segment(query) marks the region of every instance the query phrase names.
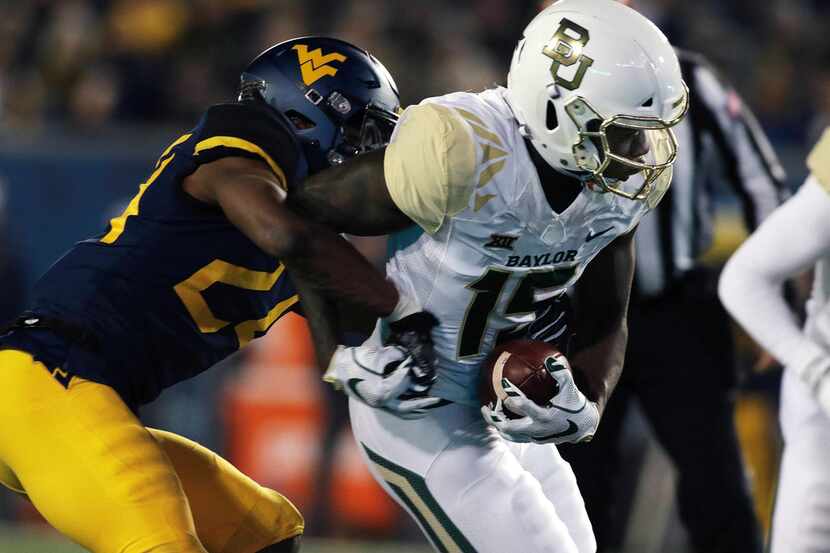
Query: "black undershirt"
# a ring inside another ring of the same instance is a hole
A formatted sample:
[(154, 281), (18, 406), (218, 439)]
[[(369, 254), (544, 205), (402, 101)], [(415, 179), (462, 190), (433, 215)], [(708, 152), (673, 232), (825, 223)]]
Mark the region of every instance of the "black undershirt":
[(570, 206), (582, 190), (582, 183), (577, 179), (562, 174), (549, 165), (536, 150), (529, 140), (525, 138), (525, 143), (540, 180), (547, 202), (556, 214), (561, 213)]

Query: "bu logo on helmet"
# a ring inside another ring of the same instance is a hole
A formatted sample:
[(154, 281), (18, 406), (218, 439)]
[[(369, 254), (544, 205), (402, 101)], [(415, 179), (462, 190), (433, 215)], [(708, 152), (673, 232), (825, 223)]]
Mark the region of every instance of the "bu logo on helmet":
[[(592, 65), (594, 60), (586, 55), (582, 55), (582, 50), (589, 40), (589, 34), (588, 30), (564, 17), (549, 43), (543, 49), (543, 53), (554, 60), (550, 69), (551, 73), (554, 78), (555, 83), (569, 90), (574, 90), (579, 87), (588, 68)], [(569, 80), (558, 74), (562, 65), (568, 67), (576, 63), (580, 63), (574, 76)], [(571, 34), (567, 34), (569, 30)]]
[(297, 44), (291, 48), (297, 52), (302, 78), (305, 85), (309, 86), (325, 76), (332, 76), (336, 75), (338, 68), (328, 64), (332, 62), (344, 62), (347, 58), (345, 55), (335, 52), (329, 54), (323, 55), (321, 47), (310, 51), (309, 52), (307, 44)]

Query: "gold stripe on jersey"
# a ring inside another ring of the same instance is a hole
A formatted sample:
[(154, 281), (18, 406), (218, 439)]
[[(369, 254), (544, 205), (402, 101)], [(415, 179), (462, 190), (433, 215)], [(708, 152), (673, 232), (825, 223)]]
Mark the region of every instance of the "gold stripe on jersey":
[(266, 316), (258, 320), (250, 320), (239, 323), (235, 326), (235, 331), (239, 342), (240, 348), (246, 345), (255, 338), (257, 332), (263, 333), (267, 331), (273, 323), (277, 320), (289, 309), (299, 301), (299, 297), (295, 294), (280, 302), (270, 310)]
[(460, 114), (471, 123), (479, 125), (486, 128), (486, 125), (482, 119), (472, 112), (459, 107), (455, 107), (456, 111)]
[(137, 215), (139, 211), (139, 204), (142, 197), (146, 190), (156, 179), (173, 159), (175, 154), (163, 160), (157, 167), (148, 180), (140, 185), (138, 193), (132, 199), (122, 214), (110, 221), (110, 230), (100, 241), (107, 244), (113, 244), (121, 235), (125, 229), (127, 219), (131, 216)]
[(204, 151), (219, 147), (235, 148), (256, 154), (266, 162), (277, 177), (279, 181), (279, 185), (285, 190), (287, 190), (286, 178), (282, 169), (262, 148), (251, 142), (240, 138), (228, 136), (215, 136), (198, 142), (194, 149), (194, 155), (197, 155)]
[(475, 124), (468, 121), (468, 123), (478, 137), (482, 139), (493, 143), (499, 146), (503, 146), (498, 136), (490, 131), (480, 126)]
[(168, 146), (159, 157), (155, 166), (157, 169), (162, 161), (171, 151), (175, 147), (189, 139), (192, 135), (192, 133), (188, 133), (181, 136)]
[(506, 159), (501, 159), (501, 160), (491, 164), (484, 169), (481, 173), (478, 180), (477, 188), (481, 188), (487, 185), (504, 167), (506, 163)]
[[(478, 177), (476, 187), (478, 189), (483, 188), (505, 167), (508, 154), (501, 139), (487, 128), (482, 119), (475, 114), (465, 109), (456, 107), (455, 109), (467, 122), (477, 137), (487, 142), (479, 142), (482, 152), (479, 168), (483, 168)], [(473, 212), (479, 212), (485, 204), (495, 197), (495, 194), (480, 194), (476, 193), (474, 200)]]
[(475, 198), (474, 208), (474, 212), (477, 212), (481, 210), (487, 202), (496, 197), (496, 194), (483, 194), (481, 195), (477, 194)]
[(110, 229), (105, 236), (100, 239), (101, 243), (111, 244), (115, 242), (121, 235), (124, 231), (127, 219), (131, 216), (138, 215), (140, 200), (147, 189), (159, 176), (174, 158), (175, 154), (166, 157), (171, 151), (175, 147), (190, 138), (192, 134), (184, 134), (167, 147), (156, 162), (155, 169), (146, 182), (141, 184), (139, 188), (139, 192), (132, 199), (122, 214), (110, 221)]
[[(221, 283), (251, 291), (268, 291), (273, 287), (284, 272), (284, 265), (280, 263), (274, 272), (257, 271), (216, 259), (211, 262), (174, 287), (175, 291), (202, 333), (213, 333), (225, 328), (230, 322), (218, 318), (213, 314), (202, 293), (214, 284)], [(277, 304), (265, 317), (257, 320), (242, 321), (234, 327), (241, 348), (253, 339), (257, 331), (263, 332), (286, 311), (298, 301), (298, 297), (294, 295)]]
[(826, 191), (830, 192), (830, 126), (824, 132), (818, 142), (814, 147), (807, 159), (807, 164), (811, 172), (817, 179), (821, 185)]
[(462, 108), (455, 108), (468, 123), (478, 137), (491, 142), (502, 148), (504, 147), (503, 143), (498, 136), (487, 128), (485, 123), (477, 116), (471, 112)]

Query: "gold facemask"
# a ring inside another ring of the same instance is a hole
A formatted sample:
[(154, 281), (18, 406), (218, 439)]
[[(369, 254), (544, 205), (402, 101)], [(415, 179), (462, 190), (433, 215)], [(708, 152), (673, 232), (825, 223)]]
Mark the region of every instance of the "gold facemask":
[[(579, 139), (573, 148), (578, 170), (590, 173), (584, 180), (606, 192), (610, 192), (633, 200), (646, 201), (650, 207), (655, 207), (668, 188), (672, 174), (671, 168), (677, 156), (677, 141), (672, 128), (682, 120), (688, 109), (688, 90), (684, 84), (684, 94), (677, 104), (678, 111), (672, 119), (666, 120), (648, 116), (616, 115), (606, 118), (602, 117), (584, 98), (576, 97), (565, 106), (565, 110), (579, 129)], [(606, 131), (612, 126), (642, 131), (649, 148), (648, 154), (638, 158), (630, 158), (614, 152)], [(634, 169), (636, 173), (624, 180), (607, 177), (604, 173), (612, 162)], [(597, 129), (589, 130), (590, 121), (602, 121)]]

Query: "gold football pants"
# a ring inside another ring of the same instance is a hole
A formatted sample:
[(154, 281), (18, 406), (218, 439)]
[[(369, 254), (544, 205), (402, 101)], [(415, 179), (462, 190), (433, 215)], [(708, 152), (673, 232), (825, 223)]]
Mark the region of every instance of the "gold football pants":
[(0, 482), (18, 493), (25, 493), (44, 517), (61, 532), (94, 553), (252, 553), (303, 532), (303, 519), (295, 507), (280, 494), (257, 484), (215, 453), (176, 434), (145, 428), (111, 387), (74, 377), (65, 389), (43, 365), (24, 352), (4, 349), (0, 353)]

